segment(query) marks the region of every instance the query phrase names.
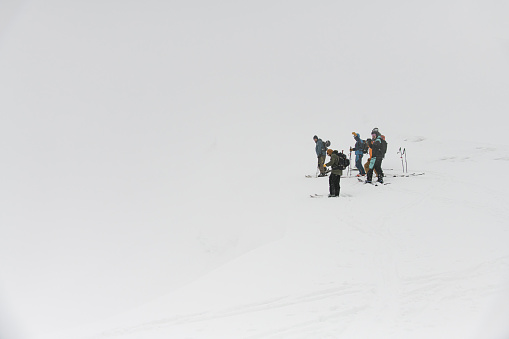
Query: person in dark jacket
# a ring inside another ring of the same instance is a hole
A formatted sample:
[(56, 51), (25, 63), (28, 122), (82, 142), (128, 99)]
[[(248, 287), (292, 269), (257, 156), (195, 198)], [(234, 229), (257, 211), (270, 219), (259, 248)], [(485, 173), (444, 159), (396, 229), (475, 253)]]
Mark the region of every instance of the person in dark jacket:
[(340, 160), (337, 154), (333, 153), (332, 149), (328, 149), (326, 153), (330, 156), (330, 160), (325, 166), (332, 168), (331, 173), (329, 177), (329, 193), (328, 197), (339, 197), (340, 191), (340, 178), (342, 174), (342, 170), (340, 166)]
[(313, 138), (314, 142), (315, 140), (316, 145), (315, 149), (318, 160), (318, 167), (320, 171), (319, 177), (327, 176), (326, 172), (326, 168), (324, 166), (325, 161), (326, 157), (326, 149), (327, 149), (324, 142), (315, 135)]
[(372, 183), (373, 171), (375, 170), (378, 175), (378, 182), (383, 183), (383, 179), (384, 175), (381, 166), (384, 154), (382, 148), (382, 138), (380, 133), (376, 127), (372, 132), (372, 141), (369, 145), (372, 151), (371, 160), (369, 166), (369, 170), (367, 173), (367, 178), (366, 183)]
[(360, 134), (356, 133), (357, 132), (352, 132), (353, 136), (356, 141), (355, 147), (350, 149), (351, 151), (355, 151), (355, 165), (356, 167), (359, 171), (358, 177), (367, 175), (366, 174), (366, 172), (363, 166), (362, 161), (363, 156), (364, 152), (364, 141), (360, 138)]

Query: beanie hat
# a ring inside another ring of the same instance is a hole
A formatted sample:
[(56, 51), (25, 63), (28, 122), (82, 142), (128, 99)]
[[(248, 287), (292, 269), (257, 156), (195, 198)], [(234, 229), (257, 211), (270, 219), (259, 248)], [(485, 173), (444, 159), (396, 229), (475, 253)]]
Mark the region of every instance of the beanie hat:
[(333, 150), (331, 149), (327, 149), (327, 151), (326, 151), (329, 156), (333, 153)]
[(317, 140), (318, 139), (317, 135), (313, 135), (315, 136), (312, 138)]

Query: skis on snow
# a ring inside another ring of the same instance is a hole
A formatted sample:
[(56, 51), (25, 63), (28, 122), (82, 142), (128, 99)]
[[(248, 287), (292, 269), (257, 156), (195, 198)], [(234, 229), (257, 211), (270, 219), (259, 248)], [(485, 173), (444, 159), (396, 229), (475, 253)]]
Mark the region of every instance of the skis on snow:
[(414, 172), (414, 173), (396, 174), (389, 174), (386, 176), (391, 177), (407, 177), (416, 176), (420, 176), (426, 174), (423, 172)]
[(366, 184), (370, 184), (376, 186), (383, 185), (387, 185), (391, 183), (384, 182), (386, 183), (381, 183), (377, 181), (373, 182), (369, 182), (360, 178), (357, 178), (359, 182)]

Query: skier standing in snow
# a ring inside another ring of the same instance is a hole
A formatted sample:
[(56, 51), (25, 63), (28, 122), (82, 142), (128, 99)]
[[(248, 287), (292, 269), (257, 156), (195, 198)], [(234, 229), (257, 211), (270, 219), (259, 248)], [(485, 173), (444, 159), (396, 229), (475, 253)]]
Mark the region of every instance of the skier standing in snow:
[(366, 174), (365, 170), (362, 164), (362, 160), (364, 152), (364, 141), (361, 139), (359, 134), (355, 132), (352, 132), (353, 136), (356, 141), (355, 147), (354, 148), (350, 148), (350, 151), (355, 151), (355, 165), (358, 170), (359, 170), (359, 174), (356, 176), (358, 177), (367, 175)]
[(316, 144), (315, 150), (317, 155), (318, 161), (318, 167), (320, 172), (319, 177), (323, 177), (326, 176), (326, 169), (324, 166), (325, 161), (326, 157), (326, 153), (327, 147), (326, 147), (324, 142), (315, 135), (313, 138)]
[(367, 173), (367, 178), (366, 183), (371, 183), (374, 169), (378, 173), (378, 182), (383, 183), (383, 179), (384, 175), (381, 166), (382, 161), (384, 156), (384, 152), (382, 142), (382, 138), (378, 128), (374, 128), (371, 133), (373, 142), (371, 142), (370, 147), (372, 151), (372, 155), (371, 160), (369, 166), (369, 170)]
[(330, 160), (325, 166), (332, 168), (331, 173), (329, 177), (329, 193), (328, 197), (339, 197), (340, 189), (340, 178), (342, 174), (342, 169), (339, 156), (337, 154), (333, 153), (332, 149), (328, 149), (326, 153), (330, 156)]

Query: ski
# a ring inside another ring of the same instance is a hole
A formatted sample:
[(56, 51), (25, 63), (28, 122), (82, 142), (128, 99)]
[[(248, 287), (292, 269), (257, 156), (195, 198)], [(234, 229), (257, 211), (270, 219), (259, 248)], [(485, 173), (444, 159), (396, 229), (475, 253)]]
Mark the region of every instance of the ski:
[(386, 185), (391, 184), (386, 182), (382, 183), (378, 182), (379, 181), (372, 182), (368, 182), (360, 178), (357, 178), (359, 182), (366, 184), (370, 184), (376, 186), (382, 185)]
[(331, 171), (327, 171), (326, 174), (327, 175), (305, 175), (306, 178), (315, 178), (328, 177), (328, 175), (327, 174)]
[(405, 177), (418, 176), (425, 175), (425, 173), (423, 172), (419, 172), (417, 173), (401, 174), (389, 174), (386, 176), (395, 177)]
[[(309, 196), (311, 197), (309, 198), (337, 198), (341, 197), (341, 195), (339, 196), (330, 197), (327, 195), (314, 194)], [(343, 195), (346, 196), (352, 196), (350, 195)]]

